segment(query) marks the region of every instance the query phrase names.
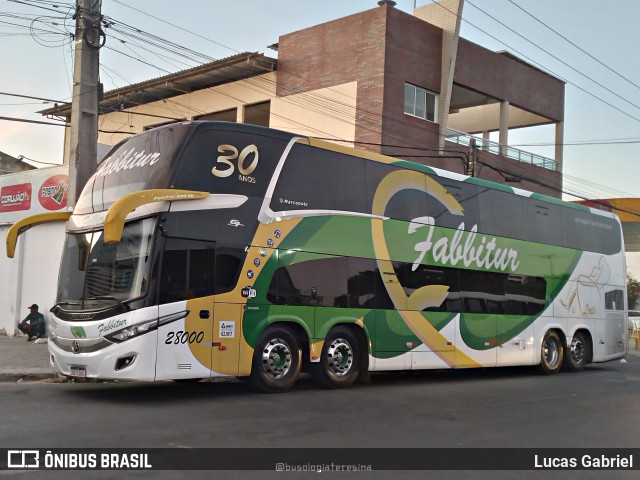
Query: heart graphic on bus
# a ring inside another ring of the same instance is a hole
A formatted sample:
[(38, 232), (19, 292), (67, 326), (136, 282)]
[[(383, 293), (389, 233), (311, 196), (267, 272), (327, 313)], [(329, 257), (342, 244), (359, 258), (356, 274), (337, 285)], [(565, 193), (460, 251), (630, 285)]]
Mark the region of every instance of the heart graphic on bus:
[[(442, 348), (451, 344), (422, 314), (422, 310), (429, 307), (438, 307), (444, 302), (448, 294), (448, 285), (429, 285), (419, 288), (407, 295), (399, 280), (391, 260), (384, 230), (384, 220), (373, 220), (372, 225), (372, 238), (379, 271), (388, 294), (403, 320), (416, 336), (445, 362), (451, 366), (462, 360), (469, 366), (478, 365), (475, 361), (458, 351)], [(375, 194), (372, 207), (372, 213), (385, 218), (385, 210), (392, 198), (401, 191), (409, 189), (417, 190), (435, 198), (452, 214), (463, 216), (463, 208), (457, 201), (443, 186), (424, 174), (414, 171), (396, 171), (386, 176), (380, 183)]]

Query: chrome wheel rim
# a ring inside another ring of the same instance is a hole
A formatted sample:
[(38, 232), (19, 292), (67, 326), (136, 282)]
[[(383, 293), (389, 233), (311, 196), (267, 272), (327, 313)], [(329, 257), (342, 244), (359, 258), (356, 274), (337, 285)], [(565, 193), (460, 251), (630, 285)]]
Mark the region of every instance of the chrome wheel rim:
[(339, 338), (334, 340), (329, 346), (327, 352), (327, 363), (329, 371), (336, 376), (343, 376), (350, 372), (353, 362), (353, 350), (349, 342), (342, 338)]
[(262, 363), (264, 372), (271, 378), (275, 380), (283, 378), (290, 370), (292, 362), (292, 356), (291, 349), (286, 341), (280, 338), (273, 338), (265, 346), (262, 352)]
[(580, 364), (584, 361), (585, 355), (585, 346), (581, 339), (581, 338), (574, 336), (572, 340), (570, 349), (571, 351), (571, 355), (576, 364)]
[(546, 364), (552, 367), (556, 366), (558, 362), (559, 358), (559, 348), (556, 342), (549, 339), (545, 341), (543, 348), (543, 353)]

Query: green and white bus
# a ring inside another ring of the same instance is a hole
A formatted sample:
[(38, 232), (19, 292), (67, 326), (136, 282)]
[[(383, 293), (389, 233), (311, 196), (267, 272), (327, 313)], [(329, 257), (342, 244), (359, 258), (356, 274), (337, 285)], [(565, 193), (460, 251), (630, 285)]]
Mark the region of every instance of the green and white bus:
[(114, 147), (84, 189), (72, 213), (39, 216), (17, 223), (7, 237), (11, 254), (18, 234), (30, 225), (48, 221), (67, 220), (67, 231), (56, 300), (49, 327), (49, 354), (55, 371), (70, 377), (150, 381), (199, 379), (222, 376), (247, 377), (260, 391), (279, 392), (291, 389), (303, 369), (323, 387), (344, 388), (375, 371), (538, 365), (545, 373), (582, 370), (587, 363), (613, 360), (626, 354), (626, 294), (625, 263), (620, 223), (614, 214), (414, 163), (265, 128), (220, 122), (184, 122), (146, 131)]

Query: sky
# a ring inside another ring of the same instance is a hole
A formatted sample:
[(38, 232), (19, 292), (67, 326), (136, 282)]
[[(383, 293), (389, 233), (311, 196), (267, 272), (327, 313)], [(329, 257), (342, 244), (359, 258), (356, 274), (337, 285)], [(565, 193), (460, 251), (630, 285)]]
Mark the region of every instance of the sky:
[[(564, 170), (564, 191), (589, 198), (640, 197), (640, 39), (637, 21), (640, 16), (640, 1), (630, 0), (465, 0), (461, 36), (491, 50), (506, 50), (565, 81)], [(106, 91), (161, 76), (198, 65), (152, 45), (164, 39), (199, 53), (198, 59), (201, 63), (247, 51), (278, 57), (276, 52), (267, 48), (281, 35), (372, 8), (377, 8), (377, 0), (246, 0), (235, 2), (219, 0), (102, 0), (102, 14), (115, 25), (106, 29), (106, 45), (100, 50), (101, 78)], [(0, 0), (0, 116), (42, 121), (49, 121), (36, 112), (54, 105), (45, 102), (6, 95), (7, 93), (69, 102), (72, 88), (73, 53), (69, 32), (73, 32), (72, 3), (49, 0)], [(62, 163), (64, 131), (61, 127), (0, 120), (0, 152), (52, 164)], [(509, 144), (521, 149), (553, 157), (555, 134), (553, 125), (510, 131)], [(160, 40), (138, 39), (121, 32), (128, 26), (155, 35)], [(415, 3), (419, 6), (432, 2), (428, 0), (398, 0), (396, 7), (411, 14)]]

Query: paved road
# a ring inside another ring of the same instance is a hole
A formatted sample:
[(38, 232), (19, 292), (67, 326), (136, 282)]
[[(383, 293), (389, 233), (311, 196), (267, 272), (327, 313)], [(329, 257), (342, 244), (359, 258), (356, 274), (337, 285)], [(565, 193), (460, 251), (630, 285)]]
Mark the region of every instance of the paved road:
[[(376, 375), (371, 385), (360, 385), (345, 391), (318, 390), (309, 380), (301, 380), (290, 393), (279, 395), (257, 395), (240, 383), (83, 384), (30, 382), (0, 384), (0, 404), (5, 414), (5, 423), (0, 436), (0, 448), (95, 447), (416, 447), (551, 447), (555, 448), (640, 447), (640, 357), (631, 355), (626, 363), (614, 362), (589, 367), (582, 374), (538, 375), (533, 369), (515, 368), (455, 372), (447, 371)], [(559, 472), (467, 472), (464, 478), (557, 478)], [(637, 472), (562, 472), (563, 478), (638, 478)], [(402, 472), (392, 478), (450, 478), (453, 472)], [(297, 474), (253, 473), (242, 478), (298, 478)], [(41, 472), (54, 478), (86, 478), (77, 472)], [(240, 473), (209, 472), (203, 478), (236, 478)], [(358, 478), (391, 478), (390, 472), (360, 473)], [(183, 478), (167, 472), (155, 472), (150, 478)], [(120, 478), (113, 472), (101, 472), (94, 478)]]

